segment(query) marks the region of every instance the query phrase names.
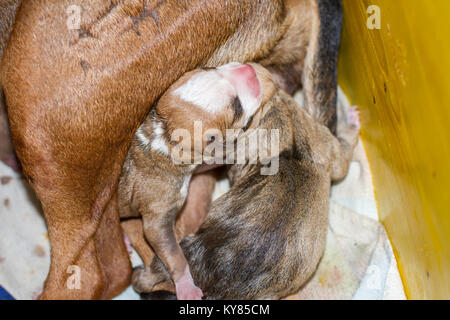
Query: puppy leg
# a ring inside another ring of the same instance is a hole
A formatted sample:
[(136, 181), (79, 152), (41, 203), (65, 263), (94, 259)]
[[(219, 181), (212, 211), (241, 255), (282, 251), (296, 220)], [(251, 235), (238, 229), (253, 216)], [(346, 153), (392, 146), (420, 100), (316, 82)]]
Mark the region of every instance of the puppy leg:
[(157, 257), (155, 257), (150, 265), (146, 267), (139, 267), (135, 269), (133, 273), (131, 282), (134, 290), (139, 293), (150, 293), (157, 286), (159, 290), (174, 292), (173, 283), (170, 275), (165, 267)]
[(360, 126), (359, 113), (355, 107), (350, 107), (347, 113), (347, 122), (342, 128), (338, 127), (338, 135), (337, 139), (333, 139), (334, 141), (332, 149), (333, 153), (331, 159), (331, 177), (332, 181), (338, 181), (343, 179), (347, 175), (351, 159), (352, 159), (354, 149), (358, 142), (358, 138), (360, 130)]
[[(176, 229), (177, 241), (180, 242), (185, 237), (191, 234), (195, 234), (198, 230), (208, 214), (211, 204), (213, 194), (217, 180), (217, 175), (216, 171), (209, 171), (194, 175), (191, 180), (186, 201), (180, 213), (176, 222)], [(153, 291), (165, 290), (164, 291), (174, 292), (173, 283), (167, 281), (159, 284), (153, 288)]]
[(163, 277), (159, 273), (154, 275), (155, 271), (154, 268), (150, 268), (150, 265), (155, 255), (152, 249), (146, 240), (144, 234), (142, 219), (129, 219), (121, 222), (121, 225), (124, 231), (127, 235), (131, 244), (143, 260), (144, 265), (136, 268), (133, 270), (131, 283), (135, 291), (139, 293), (149, 293), (153, 291), (169, 291), (175, 294), (175, 288), (169, 274), (167, 272)]
[[(217, 178), (217, 173), (210, 171), (194, 175), (191, 179), (185, 204), (178, 215), (176, 222), (176, 238), (178, 242), (186, 236), (196, 232), (204, 220), (209, 210)], [(142, 223), (142, 219), (130, 219), (122, 222), (122, 227), (129, 238), (132, 245), (143, 260), (145, 267), (138, 268), (134, 270), (132, 280), (133, 287), (137, 292), (142, 293), (161, 290), (175, 292), (173, 283), (168, 276), (162, 283), (157, 283), (161, 280), (158, 276), (151, 274), (153, 270), (149, 267), (155, 254), (147, 242), (144, 236), (144, 231)]]
[(153, 251), (145, 239), (143, 226), (141, 217), (137, 219), (129, 219), (121, 222), (122, 228), (128, 237), (132, 246), (137, 252), (143, 260), (144, 266), (149, 266), (154, 256), (154, 252)]
[(209, 211), (212, 200), (212, 197), (217, 179), (217, 175), (215, 171), (211, 171), (202, 173), (193, 176), (190, 182), (188, 193), (185, 203), (178, 216), (176, 223), (176, 233), (178, 242), (182, 240), (185, 236), (196, 233), (206, 217)]
[(143, 214), (144, 235), (151, 245), (159, 259), (162, 261), (167, 268), (175, 284), (178, 300), (198, 300), (203, 296), (202, 291), (195, 285), (190, 272), (189, 266), (182, 250), (177, 241), (175, 234), (175, 225), (174, 220), (179, 210), (175, 207), (170, 210), (169, 214), (162, 219), (162, 213), (154, 212)]

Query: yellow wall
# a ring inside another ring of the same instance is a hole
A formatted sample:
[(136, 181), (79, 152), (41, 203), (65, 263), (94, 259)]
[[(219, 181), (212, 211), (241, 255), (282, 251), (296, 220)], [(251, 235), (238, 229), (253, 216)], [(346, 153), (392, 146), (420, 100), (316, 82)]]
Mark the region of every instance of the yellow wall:
[[(408, 297), (412, 299), (450, 299), (450, 0), (344, 0), (344, 27), (339, 70), (339, 81), (352, 102), (360, 107), (363, 126), (362, 135), (371, 164), (380, 217), (386, 228), (393, 244)], [(366, 23), (368, 17), (367, 8), (374, 4), (381, 8), (381, 30), (368, 30)]]

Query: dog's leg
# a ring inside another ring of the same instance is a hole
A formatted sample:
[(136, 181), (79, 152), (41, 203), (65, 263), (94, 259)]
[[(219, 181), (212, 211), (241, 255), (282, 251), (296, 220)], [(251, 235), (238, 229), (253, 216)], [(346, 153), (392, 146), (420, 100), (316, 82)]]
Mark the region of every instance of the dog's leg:
[(100, 266), (106, 279), (106, 287), (101, 299), (110, 299), (121, 293), (129, 285), (131, 277), (131, 266), (127, 249), (124, 242), (123, 231), (121, 228), (119, 218), (117, 214), (117, 198), (115, 195), (107, 206), (95, 235), (94, 240)]
[(154, 270), (149, 267), (155, 255), (152, 249), (145, 238), (144, 233), (142, 219), (140, 218), (132, 218), (121, 222), (121, 226), (128, 237), (131, 244), (143, 261), (143, 266), (138, 267), (133, 270), (131, 283), (135, 291), (139, 293), (150, 293), (151, 291), (158, 290), (169, 291), (175, 294), (175, 288), (169, 274), (166, 272), (161, 278), (160, 274), (154, 275)]
[[(100, 192), (98, 197), (81, 193), (84, 184), (88, 186), (91, 182), (78, 178), (75, 183), (64, 185), (68, 181), (56, 179), (53, 170), (58, 166), (54, 165), (48, 170), (48, 175), (42, 175), (39, 180), (34, 181), (35, 171), (25, 170), (25, 174), (31, 181), (42, 202), (47, 223), (51, 245), (51, 260), (50, 271), (42, 294), (39, 299), (97, 299), (111, 297), (125, 287), (131, 271), (117, 215), (117, 207), (114, 203), (112, 184), (104, 182), (107, 187), (104, 192)], [(118, 166), (109, 163), (111, 170), (118, 170)], [(53, 190), (66, 190), (63, 195)], [(81, 183), (80, 189), (77, 189), (77, 183)], [(82, 214), (91, 211), (92, 215)], [(81, 196), (84, 201), (77, 200)], [(50, 177), (47, 181), (43, 176)]]

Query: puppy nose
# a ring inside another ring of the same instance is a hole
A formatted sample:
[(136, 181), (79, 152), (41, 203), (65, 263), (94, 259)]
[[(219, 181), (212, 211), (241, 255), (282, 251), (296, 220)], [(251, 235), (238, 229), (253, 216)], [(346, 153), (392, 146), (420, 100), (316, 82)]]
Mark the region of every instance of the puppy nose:
[(235, 86), (237, 90), (245, 88), (249, 91), (252, 96), (256, 98), (260, 96), (261, 90), (260, 86), (255, 70), (251, 65), (247, 64), (232, 63), (221, 67), (217, 70), (228, 80)]

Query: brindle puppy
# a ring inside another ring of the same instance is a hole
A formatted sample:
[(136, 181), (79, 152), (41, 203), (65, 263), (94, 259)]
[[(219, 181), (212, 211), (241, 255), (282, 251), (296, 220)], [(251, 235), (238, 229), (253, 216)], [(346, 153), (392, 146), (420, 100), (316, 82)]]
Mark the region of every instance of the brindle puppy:
[[(359, 119), (357, 111), (353, 109), (349, 111), (348, 124), (338, 130), (338, 137), (333, 136), (328, 128), (311, 116), (308, 111), (298, 106), (291, 97), (279, 88), (271, 99), (258, 111), (252, 124), (253, 129), (279, 130), (279, 171), (273, 175), (261, 175), (262, 164), (233, 165), (229, 171), (232, 189), (213, 203), (207, 218), (196, 234), (187, 237), (180, 242), (190, 266), (194, 280), (208, 299), (278, 299), (295, 293), (313, 274), (324, 251), (325, 244), (331, 181), (341, 180), (346, 175), (359, 132)], [(150, 292), (154, 285), (170, 279), (166, 270), (156, 257), (149, 268), (136, 270), (133, 276), (133, 286), (139, 292)]]

